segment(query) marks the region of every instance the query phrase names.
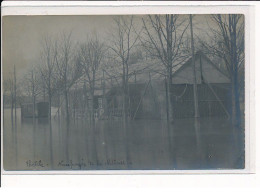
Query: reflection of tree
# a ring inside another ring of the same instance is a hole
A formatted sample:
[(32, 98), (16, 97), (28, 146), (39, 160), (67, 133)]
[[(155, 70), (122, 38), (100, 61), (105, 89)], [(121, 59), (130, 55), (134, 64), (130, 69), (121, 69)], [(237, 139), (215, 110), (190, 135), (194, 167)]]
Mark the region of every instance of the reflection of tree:
[(12, 76), (11, 78), (5, 79), (3, 81), (3, 102), (6, 107), (8, 103), (9, 104), (11, 105), (11, 119), (13, 122), (13, 113), (14, 97), (14, 84)]
[(19, 94), (17, 81), (17, 77), (16, 68), (14, 64), (13, 70), (11, 73), (9, 78), (3, 80), (3, 102), (6, 107), (9, 103), (11, 106), (11, 119), (12, 129), (14, 129), (14, 124), (16, 130), (17, 114), (17, 103), (19, 103)]

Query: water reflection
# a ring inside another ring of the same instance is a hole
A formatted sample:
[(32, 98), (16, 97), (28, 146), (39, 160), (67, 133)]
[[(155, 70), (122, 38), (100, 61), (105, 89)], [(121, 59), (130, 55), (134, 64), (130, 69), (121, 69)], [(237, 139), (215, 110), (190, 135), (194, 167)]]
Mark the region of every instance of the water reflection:
[[(174, 121), (171, 131), (168, 130), (165, 120), (129, 120), (126, 125), (119, 120), (101, 120), (93, 122), (82, 119), (76, 119), (68, 124), (66, 121), (58, 118), (52, 118), (51, 122), (47, 119), (21, 119), (18, 113), (16, 124), (11, 122), (7, 109), (4, 116), (4, 168), (7, 170), (68, 170), (72, 169), (77, 170), (84, 169), (88, 170), (99, 169), (198, 169), (236, 168), (243, 167), (236, 164), (240, 156), (236, 154), (232, 154), (234, 146), (233, 141), (233, 131), (229, 120), (222, 118), (179, 119)], [(28, 165), (29, 160), (32, 165)], [(40, 160), (42, 165), (38, 164)], [(34, 162), (38, 162), (36, 166)]]

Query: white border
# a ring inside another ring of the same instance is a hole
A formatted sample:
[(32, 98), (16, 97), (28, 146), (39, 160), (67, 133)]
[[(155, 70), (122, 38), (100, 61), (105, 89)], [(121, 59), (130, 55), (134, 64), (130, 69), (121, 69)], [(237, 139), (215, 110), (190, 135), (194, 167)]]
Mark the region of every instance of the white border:
[[(255, 141), (254, 136), (255, 132), (254, 127), (254, 91), (251, 89), (254, 89), (254, 46), (254, 24), (254, 7), (242, 2), (237, 2), (236, 5), (242, 5), (240, 6), (233, 6), (234, 2), (214, 2), (214, 6), (212, 6), (212, 2), (189, 2), (189, 4), (194, 6), (187, 6), (185, 2), (108, 2), (63, 2), (59, 1), (55, 2), (15, 2), (17, 1), (7, 2), (2, 2), (2, 16), (13, 15), (111, 15), (144, 14), (160, 14), (168, 13), (183, 14), (189, 14), (234, 13), (243, 13), (246, 17), (245, 25), (246, 31), (246, 49), (245, 47), (246, 59), (246, 97), (246, 128), (245, 132), (246, 146), (246, 158), (245, 169), (241, 170), (164, 170), (160, 171), (156, 170), (141, 170), (125, 171), (121, 170), (93, 171), (12, 171), (5, 171), (3, 168), (3, 153), (2, 156), (2, 174), (7, 175), (11, 175), (18, 174), (22, 175), (57, 174), (75, 175), (84, 174), (121, 174), (186, 174), (213, 174), (220, 173), (222, 174), (255, 173), (254, 165), (254, 149)], [(1, 131), (1, 137), (3, 137), (2, 130)], [(2, 140), (2, 149), (3, 147), (3, 138)]]

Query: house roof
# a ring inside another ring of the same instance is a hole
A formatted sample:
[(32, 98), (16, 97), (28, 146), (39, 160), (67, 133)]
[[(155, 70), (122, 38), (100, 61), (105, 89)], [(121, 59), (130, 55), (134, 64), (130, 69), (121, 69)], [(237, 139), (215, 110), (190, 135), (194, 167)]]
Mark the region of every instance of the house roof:
[[(159, 82), (165, 79), (166, 72), (166, 68), (159, 59), (146, 59), (148, 60), (143, 60), (133, 64), (129, 65), (129, 84), (137, 83), (138, 84), (143, 84), (147, 83), (150, 79), (154, 82), (159, 81)], [(181, 84), (182, 83), (193, 83), (193, 72), (190, 72), (185, 75), (183, 79), (180, 79), (181, 74), (189, 67), (191, 67), (192, 57), (184, 57), (180, 59), (175, 61), (174, 60), (173, 68), (172, 73), (173, 71), (173, 83)], [(212, 74), (217, 74), (218, 77), (215, 76), (215, 80), (208, 80), (212, 83), (218, 83), (218, 79), (227, 84), (229, 81), (227, 74), (216, 65), (205, 55), (201, 51), (197, 51), (195, 55), (195, 61), (201, 57), (204, 63), (208, 66), (213, 68), (206, 68), (204, 73), (204, 77), (210, 79), (213, 77)], [(106, 91), (111, 90), (116, 87), (120, 88), (121, 83), (122, 79), (121, 78), (120, 69), (116, 68), (114, 75), (117, 76), (117, 83), (112, 76), (112, 80), (115, 83), (111, 84), (111, 77), (107, 74), (112, 72), (105, 72), (105, 79)], [(102, 94), (102, 86), (101, 82), (103, 75), (103, 71), (101, 70), (97, 72), (96, 78), (97, 80), (95, 85), (96, 89), (96, 95)], [(77, 86), (76, 84), (71, 88), (78, 88), (76, 87), (83, 88), (86, 77), (85, 79), (82, 75), (82, 77), (78, 79)], [(198, 79), (198, 83), (202, 83), (200, 79)], [(174, 80), (178, 78), (178, 81)]]
[[(195, 55), (195, 60), (197, 60), (200, 56), (204, 58), (202, 59), (204, 59), (215, 68), (224, 75), (226, 76), (228, 75), (215, 64), (201, 51), (197, 51)], [(183, 70), (186, 67), (190, 65), (191, 65), (192, 61), (192, 57), (189, 57), (191, 58), (187, 58), (189, 59), (184, 62), (186, 63), (184, 63), (177, 69), (175, 70), (177, 71), (173, 71), (173, 75), (178, 73), (178, 72)]]
[[(228, 77), (227, 73), (222, 70), (209, 59), (203, 52), (199, 51), (195, 53), (195, 65), (196, 71), (197, 83), (201, 83), (203, 81), (209, 83), (230, 83), (230, 79)], [(184, 64), (173, 73), (173, 84), (191, 84), (194, 82), (193, 79), (194, 71), (193, 73), (192, 58), (191, 56)]]

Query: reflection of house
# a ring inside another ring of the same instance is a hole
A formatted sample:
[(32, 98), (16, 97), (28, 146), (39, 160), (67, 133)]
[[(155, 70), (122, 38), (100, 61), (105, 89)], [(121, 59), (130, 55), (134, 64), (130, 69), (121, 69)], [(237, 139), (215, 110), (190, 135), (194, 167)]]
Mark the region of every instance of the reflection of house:
[[(48, 109), (49, 103), (47, 102), (37, 102), (35, 108), (35, 117), (40, 118), (48, 117)], [(26, 104), (21, 104), (21, 117), (24, 118), (32, 118), (33, 116), (33, 103), (24, 103)]]
[[(199, 112), (201, 117), (206, 116), (225, 116), (229, 114), (228, 111), (230, 109), (229, 105), (231, 105), (230, 98), (230, 81), (226, 74), (214, 64), (201, 52), (197, 52), (195, 56), (195, 63), (197, 86), (198, 96)], [(173, 112), (174, 116), (179, 118), (186, 117), (190, 117), (194, 116), (194, 107), (193, 84), (193, 76), (194, 74), (191, 57), (187, 62), (180, 67), (173, 75), (172, 86), (172, 100)]]

